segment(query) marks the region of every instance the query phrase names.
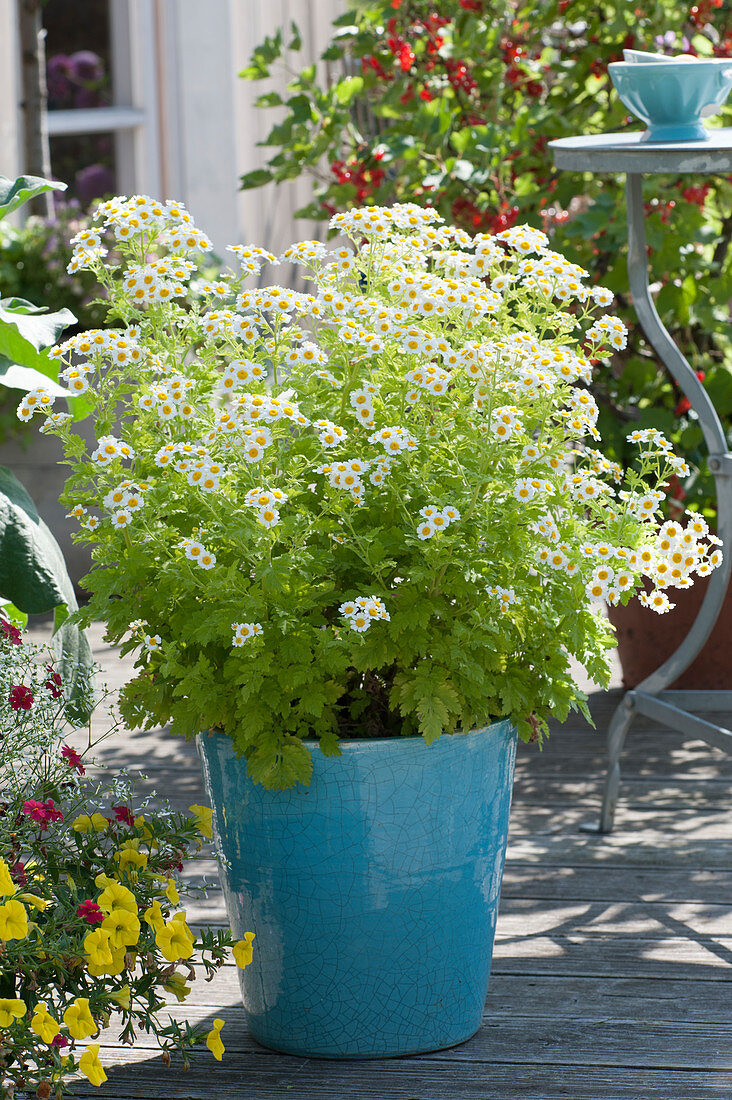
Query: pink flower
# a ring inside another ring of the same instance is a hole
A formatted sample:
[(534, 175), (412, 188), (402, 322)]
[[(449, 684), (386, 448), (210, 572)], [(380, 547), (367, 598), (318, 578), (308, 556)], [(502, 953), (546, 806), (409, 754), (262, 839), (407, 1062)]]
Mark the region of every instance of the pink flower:
[(76, 769), (79, 774), (84, 776), (85, 772), (85, 768), (81, 762), (81, 755), (68, 745), (64, 744), (61, 750), (61, 755), (66, 761), (70, 767)]
[(97, 903), (91, 900), (87, 900), (79, 905), (76, 911), (78, 916), (89, 924), (94, 925), (100, 923), (105, 919), (105, 915)]
[(56, 809), (53, 799), (50, 798), (44, 802), (34, 800), (28, 800), (23, 803), (22, 812), (37, 822), (45, 829), (50, 822), (61, 821), (64, 819), (63, 813)]
[(22, 684), (11, 687), (8, 700), (12, 708), (17, 711), (22, 710), (30, 710), (33, 703), (33, 696), (31, 691), (26, 685)]

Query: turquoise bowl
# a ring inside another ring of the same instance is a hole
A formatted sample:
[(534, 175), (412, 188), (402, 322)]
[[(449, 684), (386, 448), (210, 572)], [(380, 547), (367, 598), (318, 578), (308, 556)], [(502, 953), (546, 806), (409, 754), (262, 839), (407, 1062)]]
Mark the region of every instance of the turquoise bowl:
[(701, 119), (716, 112), (726, 99), (732, 87), (732, 62), (727, 59), (710, 59), (683, 61), (667, 60), (642, 62), (634, 61), (609, 63), (608, 70), (613, 84), (621, 100), (630, 111), (647, 125), (644, 141), (659, 142), (707, 141), (708, 133)]
[(202, 734), (198, 740), (221, 855), (221, 878), (234, 935), (255, 931), (253, 962), (239, 975), (251, 1036), (266, 1047), (305, 1057), (378, 1058), (446, 1048), (466, 1040), (479, 1029), (487, 991), (506, 845), (516, 746), (516, 731), (507, 720), (465, 735), (443, 736), (428, 747), (420, 737), (342, 742), (340, 757), (324, 757), (316, 743), (309, 744), (314, 766), (311, 785), (270, 792), (248, 780), (245, 763), (235, 758), (229, 739), (219, 734)]

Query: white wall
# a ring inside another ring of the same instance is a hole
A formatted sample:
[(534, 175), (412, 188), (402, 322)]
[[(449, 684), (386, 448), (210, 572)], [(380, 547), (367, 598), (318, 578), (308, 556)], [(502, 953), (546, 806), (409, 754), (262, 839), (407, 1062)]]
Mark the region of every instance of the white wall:
[(16, 178), (22, 172), (20, 137), (20, 69), (16, 9), (15, 0), (0, 0), (0, 174), (12, 179)]

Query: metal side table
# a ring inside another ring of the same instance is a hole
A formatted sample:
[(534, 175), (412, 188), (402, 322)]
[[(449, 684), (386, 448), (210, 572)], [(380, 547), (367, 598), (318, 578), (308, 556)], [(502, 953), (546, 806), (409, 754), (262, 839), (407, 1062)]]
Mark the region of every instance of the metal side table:
[(608, 729), (608, 767), (598, 831), (605, 834), (612, 831), (620, 781), (620, 755), (634, 716), (641, 715), (732, 753), (732, 730), (697, 716), (696, 711), (719, 712), (732, 710), (732, 691), (670, 691), (665, 689), (689, 666), (705, 644), (721, 609), (732, 568), (732, 458), (720, 420), (704, 388), (662, 324), (649, 292), (642, 184), (643, 174), (732, 174), (732, 129), (713, 129), (707, 141), (687, 143), (650, 143), (641, 140), (642, 133), (623, 133), (561, 139), (550, 143), (557, 168), (585, 172), (625, 173), (628, 226), (628, 274), (635, 312), (649, 341), (696, 412), (708, 451), (708, 465), (714, 476), (718, 505), (718, 534), (723, 541), (724, 564), (712, 573), (706, 596), (689, 633), (672, 656), (634, 689), (627, 692), (613, 716)]

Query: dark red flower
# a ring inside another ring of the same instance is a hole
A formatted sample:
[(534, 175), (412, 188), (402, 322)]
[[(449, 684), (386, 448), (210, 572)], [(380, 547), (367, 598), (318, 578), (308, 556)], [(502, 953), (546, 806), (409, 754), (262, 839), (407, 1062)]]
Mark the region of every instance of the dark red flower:
[(65, 1048), (68, 1044), (68, 1038), (60, 1033), (58, 1033), (52, 1040), (50, 1045), (56, 1048), (61, 1049)]
[(28, 886), (28, 880), (25, 871), (25, 864), (19, 861), (10, 866), (10, 875), (14, 882), (23, 887)]
[(105, 919), (105, 915), (97, 903), (91, 900), (86, 900), (78, 906), (76, 911), (78, 916), (90, 925), (95, 925), (100, 923)]
[(22, 638), (20, 629), (5, 620), (0, 620), (0, 628), (2, 632), (2, 638), (8, 640), (11, 644), (18, 645), (22, 645)]
[(31, 690), (25, 685), (21, 684), (12, 687), (9, 694), (8, 700), (11, 706), (15, 710), (30, 710), (34, 701)]
[(682, 396), (675, 407), (674, 412), (677, 417), (679, 417), (688, 412), (691, 407), (688, 397)]
[(81, 761), (81, 757), (78, 752), (69, 746), (64, 744), (61, 750), (61, 755), (66, 761), (70, 767), (76, 769), (80, 775), (85, 775), (85, 769)]
[(49, 675), (44, 685), (54, 699), (62, 698), (63, 693), (61, 676), (49, 665), (46, 669)]
[(130, 826), (134, 826), (134, 816), (129, 808), (129, 807), (121, 805), (111, 807), (117, 821), (123, 822)]

